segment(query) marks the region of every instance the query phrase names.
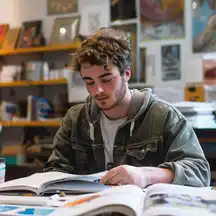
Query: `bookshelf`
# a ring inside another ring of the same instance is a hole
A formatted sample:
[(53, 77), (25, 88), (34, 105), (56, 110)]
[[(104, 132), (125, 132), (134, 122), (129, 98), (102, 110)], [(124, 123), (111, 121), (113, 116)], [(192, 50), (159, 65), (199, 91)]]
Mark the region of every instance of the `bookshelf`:
[(0, 82), (0, 88), (3, 87), (25, 87), (32, 86), (49, 85), (62, 85), (67, 84), (67, 80), (65, 79), (53, 79), (51, 80), (46, 80), (30, 81), (22, 81), (6, 82)]
[(7, 127), (59, 127), (60, 125), (60, 121), (54, 120), (35, 121), (23, 121), (19, 120), (21, 121), (0, 121), (0, 126)]
[(22, 48), (10, 49), (8, 50), (0, 49), (0, 56), (15, 55), (23, 54), (40, 53), (47, 52), (60, 51), (71, 50), (79, 48), (80, 44), (81, 43), (77, 42), (72, 44), (67, 44), (51, 45), (40, 47)]
[[(60, 126), (62, 116), (57, 115), (56, 118), (51, 118), (43, 120), (27, 120), (25, 115), (18, 113), (18, 116), (12, 120), (6, 121), (0, 121), (0, 126), (2, 129), (2, 148), (0, 152), (1, 156), (7, 158), (7, 162), (8, 166), (7, 171), (7, 179), (11, 179), (28, 175), (33, 170), (40, 170), (40, 165), (36, 162), (42, 160), (42, 162), (49, 152), (40, 152), (40, 154), (35, 156), (30, 154), (25, 150), (22, 154), (18, 149), (24, 145), (20, 137), (27, 138), (27, 143), (31, 142), (35, 144), (40, 145), (37, 137), (43, 137), (44, 134), (53, 134)], [(21, 108), (25, 111), (22, 106), (26, 106), (23, 102), (28, 94), (35, 95), (46, 98), (52, 102), (53, 102), (53, 109), (57, 104), (54, 98), (57, 94), (67, 91), (67, 86), (68, 80), (65, 78), (51, 78), (48, 80), (20, 80), (9, 82), (0, 82), (0, 97), (2, 101), (8, 100), (15, 103), (21, 101)], [(0, 49), (0, 57), (7, 66), (7, 64), (18, 65), (22, 62), (29, 61), (47, 61), (60, 62), (67, 61), (67, 56), (81, 46), (79, 39), (75, 43), (67, 44), (47, 45), (47, 46), (24, 48), (4, 49)], [(22, 164), (22, 169), (18, 175), (14, 175), (14, 169), (20, 167), (19, 161), (19, 157), (24, 158)], [(27, 164), (25, 170), (23, 170), (23, 163)], [(18, 145), (11, 145), (14, 141)], [(7, 149), (7, 151), (3, 151), (3, 149)], [(13, 154), (9, 153), (13, 151)], [(42, 155), (46, 153), (46, 156)], [(59, 67), (60, 64), (56, 66)]]

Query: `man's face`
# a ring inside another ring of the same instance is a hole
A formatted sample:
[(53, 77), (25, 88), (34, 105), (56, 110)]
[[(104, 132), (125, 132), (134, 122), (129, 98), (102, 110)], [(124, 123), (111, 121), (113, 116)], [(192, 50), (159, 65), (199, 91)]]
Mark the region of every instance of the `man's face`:
[(94, 65), (90, 65), (84, 62), (81, 66), (81, 75), (83, 79), (84, 80), (88, 91), (90, 95), (94, 98), (96, 103), (101, 110), (109, 110), (118, 105), (124, 97), (126, 92), (127, 86), (126, 82), (124, 81), (127, 79), (122, 78), (119, 71), (117, 67), (111, 63), (107, 66), (109, 70), (105, 70), (103, 64), (102, 66)]

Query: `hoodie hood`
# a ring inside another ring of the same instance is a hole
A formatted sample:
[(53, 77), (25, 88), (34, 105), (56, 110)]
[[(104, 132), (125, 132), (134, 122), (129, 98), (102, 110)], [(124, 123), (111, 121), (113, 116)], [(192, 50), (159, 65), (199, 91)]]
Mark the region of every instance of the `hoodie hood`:
[[(145, 112), (150, 102), (153, 95), (151, 89), (147, 88), (140, 90), (135, 89), (131, 90), (132, 95), (131, 102), (130, 106), (129, 107), (128, 114), (126, 122), (121, 126), (123, 126), (130, 123), (130, 136), (132, 136), (135, 122), (139, 117), (141, 115)], [(90, 96), (89, 95), (85, 102), (85, 106), (86, 116), (89, 126), (90, 137), (94, 142), (94, 125), (100, 118), (100, 110), (98, 106), (96, 104), (94, 99)]]

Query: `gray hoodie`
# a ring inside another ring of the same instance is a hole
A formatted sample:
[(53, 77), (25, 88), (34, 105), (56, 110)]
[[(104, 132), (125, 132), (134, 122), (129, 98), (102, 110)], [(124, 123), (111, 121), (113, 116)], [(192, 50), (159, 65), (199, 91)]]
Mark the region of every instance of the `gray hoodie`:
[[(185, 118), (178, 110), (168, 103), (158, 98), (148, 89), (141, 90), (133, 90), (132, 99), (128, 114), (127, 119), (117, 131), (114, 143), (113, 154), (114, 166), (125, 164), (136, 166), (151, 166), (155, 167), (168, 168), (174, 171), (175, 175), (173, 184), (179, 184), (193, 186), (208, 186), (210, 183), (210, 168), (194, 131)], [(62, 121), (61, 126), (58, 130), (54, 139), (54, 149), (48, 161), (45, 165), (45, 171), (54, 170), (58, 170), (66, 172), (84, 174), (102, 171), (105, 170), (104, 144), (101, 132), (100, 123), (100, 110), (97, 106), (92, 98), (89, 96), (84, 104), (80, 104), (69, 109)]]

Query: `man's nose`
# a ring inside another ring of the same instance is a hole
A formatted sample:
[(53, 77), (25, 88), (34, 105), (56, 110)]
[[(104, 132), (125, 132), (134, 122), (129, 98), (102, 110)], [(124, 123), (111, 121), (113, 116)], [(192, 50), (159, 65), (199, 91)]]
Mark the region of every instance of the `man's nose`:
[(99, 85), (98, 85), (95, 90), (96, 91), (96, 95), (97, 94), (104, 92), (103, 88)]

